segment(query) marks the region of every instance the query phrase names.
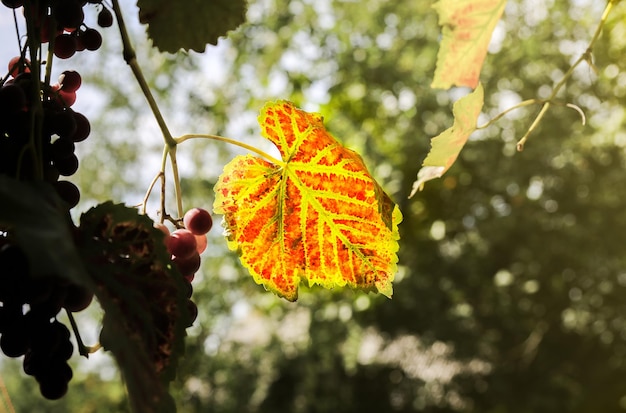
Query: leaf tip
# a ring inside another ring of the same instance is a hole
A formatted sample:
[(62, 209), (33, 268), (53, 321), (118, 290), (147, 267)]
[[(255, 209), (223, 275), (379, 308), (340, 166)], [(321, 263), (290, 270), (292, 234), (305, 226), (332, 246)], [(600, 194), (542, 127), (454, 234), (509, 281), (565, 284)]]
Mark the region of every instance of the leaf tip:
[(408, 198), (412, 198), (417, 192), (423, 190), (425, 182), (438, 178), (442, 176), (446, 169), (444, 166), (423, 166), (419, 171), (417, 175), (417, 180), (413, 183), (412, 190)]

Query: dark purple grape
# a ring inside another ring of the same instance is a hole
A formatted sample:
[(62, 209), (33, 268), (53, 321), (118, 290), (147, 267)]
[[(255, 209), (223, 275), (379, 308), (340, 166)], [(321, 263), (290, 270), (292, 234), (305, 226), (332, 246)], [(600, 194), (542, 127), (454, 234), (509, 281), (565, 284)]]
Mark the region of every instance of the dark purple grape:
[(68, 381), (64, 381), (57, 378), (42, 380), (38, 380), (40, 389), (42, 396), (49, 400), (57, 400), (63, 397), (67, 393), (68, 389)]
[(93, 51), (99, 49), (102, 44), (102, 36), (97, 30), (92, 28), (89, 28), (84, 31), (79, 33), (78, 37), (82, 43), (84, 45), (85, 49)]
[(104, 28), (112, 26), (113, 22), (113, 16), (110, 10), (105, 7), (99, 12), (99, 13), (97, 17), (97, 22), (100, 27)]
[(190, 281), (185, 280), (184, 283), (184, 289), (186, 298), (191, 298), (191, 297), (193, 293), (193, 287)]
[(21, 290), (21, 281), (25, 275), (30, 272), (28, 259), (23, 250), (19, 246), (12, 244), (7, 244), (0, 247), (0, 299), (4, 304), (8, 301), (20, 301), (19, 294)]
[(5, 355), (12, 358), (24, 356), (28, 350), (29, 342), (26, 332), (19, 328), (15, 328), (4, 332), (0, 338), (0, 348)]
[(78, 170), (79, 164), (79, 160), (75, 154), (71, 154), (71, 155), (65, 158), (57, 160), (55, 163), (55, 165), (58, 170), (60, 175), (65, 176), (70, 176), (74, 174)]
[(46, 182), (53, 183), (59, 180), (60, 175), (57, 168), (52, 165), (44, 165), (43, 173), (43, 177)]
[(190, 327), (195, 321), (198, 315), (198, 307), (193, 301), (189, 300), (187, 302), (187, 307), (190, 315), (190, 319), (188, 327)]
[(201, 263), (201, 257), (194, 249), (194, 253), (190, 256), (185, 258), (181, 258), (175, 255), (172, 260), (177, 267), (182, 276), (189, 282), (193, 281), (195, 273), (197, 272), (200, 267)]
[(74, 55), (77, 50), (76, 38), (69, 34), (62, 34), (57, 36), (56, 36), (54, 44), (54, 53), (57, 57), (62, 59), (66, 59)]
[(65, 138), (60, 138), (55, 141), (51, 146), (51, 154), (54, 161), (60, 160), (68, 157), (74, 154), (75, 149), (75, 145), (73, 141), (69, 139)]
[(91, 303), (95, 294), (90, 290), (85, 287), (78, 285), (74, 284), (70, 284), (67, 290), (68, 292), (64, 304), (64, 308), (72, 312), (79, 312), (87, 308)]
[(57, 192), (62, 200), (67, 203), (70, 209), (76, 206), (80, 199), (80, 192), (78, 188), (72, 183), (68, 181), (58, 181), (53, 184)]
[(90, 132), (90, 124), (88, 119), (82, 114), (78, 112), (73, 112), (77, 127), (76, 132), (71, 136), (71, 140), (75, 142), (80, 142), (84, 140), (89, 136)]
[(0, 116), (7, 116), (7, 117), (25, 109), (27, 104), (27, 99), (23, 89), (14, 83), (14, 84), (5, 85), (4, 87), (0, 88)]
[(23, 6), (24, 2), (24, 0), (2, 0), (2, 4), (9, 8), (15, 9), (20, 7)]
[(81, 4), (76, 0), (58, 0), (54, 2), (53, 1), (52, 12), (58, 23), (62, 27), (69, 29), (74, 29), (79, 27), (84, 22), (84, 15)]
[(51, 123), (51, 132), (54, 133), (63, 138), (68, 138), (74, 135), (77, 129), (77, 125), (74, 114), (70, 110), (66, 110), (57, 113), (52, 116)]

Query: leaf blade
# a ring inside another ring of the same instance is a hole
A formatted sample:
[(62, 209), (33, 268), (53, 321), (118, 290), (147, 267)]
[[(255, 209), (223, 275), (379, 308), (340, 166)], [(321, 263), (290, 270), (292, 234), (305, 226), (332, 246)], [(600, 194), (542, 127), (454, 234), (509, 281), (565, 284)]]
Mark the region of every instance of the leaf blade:
[(417, 180), (415, 181), (409, 198), (413, 197), (417, 191), (423, 188), (424, 183), (430, 180), (441, 177), (454, 163), (469, 137), (476, 129), (476, 122), (483, 106), (484, 93), (482, 85), (480, 83), (475, 90), (457, 101), (453, 106), (454, 122), (453, 126), (449, 128), (431, 140), (431, 149), (423, 162), (422, 168), (418, 171)]
[(215, 213), (223, 213), (230, 247), (239, 251), (242, 264), (248, 268), (255, 281), (288, 300), (296, 301), (300, 280), (328, 288), (348, 286), (391, 296), (393, 279), (396, 269), (399, 236), (397, 226), (401, 219), (401, 213), (371, 176), (359, 155), (338, 143), (325, 129), (320, 115), (299, 110), (289, 102), (266, 103), (259, 117), (263, 136), (276, 144), (285, 163), (276, 165), (252, 156), (237, 157), (226, 166), (216, 185)]
[(439, 16), (439, 23), (442, 28), (442, 39), (438, 54), (435, 73), (431, 87), (447, 89), (453, 86), (467, 86), (473, 88), (477, 86), (481, 69), (484, 61), (492, 34), (505, 8), (506, 0), (441, 0), (433, 5)]
[(210, 1), (198, 0), (190, 0), (183, 2), (175, 2), (164, 0), (138, 0), (140, 22), (148, 25), (147, 31), (155, 46), (161, 51), (174, 53), (181, 49), (203, 52), (207, 44), (216, 45), (219, 37), (224, 36), (230, 31), (235, 29), (244, 22), (247, 5), (246, 0), (214, 0)]

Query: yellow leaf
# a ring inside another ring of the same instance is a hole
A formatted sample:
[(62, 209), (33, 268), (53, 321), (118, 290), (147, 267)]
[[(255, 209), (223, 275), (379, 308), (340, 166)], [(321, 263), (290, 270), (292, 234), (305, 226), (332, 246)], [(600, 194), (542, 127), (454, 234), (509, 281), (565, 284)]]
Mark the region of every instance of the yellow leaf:
[(453, 126), (443, 132), (431, 140), (431, 149), (424, 161), (422, 168), (418, 171), (417, 180), (415, 180), (409, 199), (418, 191), (422, 189), (425, 182), (442, 176), (454, 163), (469, 137), (476, 129), (477, 120), (483, 106), (484, 96), (484, 91), (481, 83), (477, 88), (469, 94), (456, 101), (453, 106), (454, 122)]
[(439, 15), (439, 23), (442, 27), (442, 39), (439, 50), (434, 78), (431, 87), (447, 89), (454, 85), (474, 88), (478, 85), (480, 71), (486, 55), (493, 31), (502, 14), (506, 4), (506, 0), (441, 0), (433, 5)]
[(346, 286), (379, 292), (389, 297), (392, 293), (392, 282), (397, 268), (398, 224), (402, 219), (400, 211), (371, 176), (359, 155), (341, 145), (325, 129), (321, 115), (302, 111), (286, 100), (265, 104), (259, 117), (263, 136), (278, 146), (283, 162), (278, 164), (250, 155), (236, 157), (226, 166), (215, 187), (216, 197), (213, 211), (224, 215), (224, 224), (231, 249), (239, 251), (242, 264), (247, 267), (256, 282), (290, 301), (297, 300), (299, 281), (306, 280), (309, 285), (317, 284), (327, 288)]

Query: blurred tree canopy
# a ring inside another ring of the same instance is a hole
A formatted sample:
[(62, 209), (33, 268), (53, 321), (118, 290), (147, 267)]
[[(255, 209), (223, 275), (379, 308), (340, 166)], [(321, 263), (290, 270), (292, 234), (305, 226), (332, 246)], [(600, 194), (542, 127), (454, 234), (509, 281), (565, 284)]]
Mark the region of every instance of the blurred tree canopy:
[[(432, 2), (371, 0), (367, 2), (339, 0), (261, 0), (250, 3), (247, 23), (218, 45), (219, 54), (174, 56), (149, 52), (140, 56), (162, 99), (166, 116), (183, 132), (218, 133), (259, 143), (255, 117), (263, 102), (283, 97), (325, 116), (328, 129), (348, 146), (356, 149), (402, 209), (400, 265), (392, 299), (348, 291), (305, 290), (296, 304), (284, 302), (253, 283), (215, 230), (194, 289), (200, 315), (188, 338), (186, 355), (173, 388), (180, 412), (475, 412), (496, 413), (551, 412), (620, 412), (626, 410), (626, 254), (626, 199), (620, 193), (625, 184), (626, 7), (620, 3), (614, 10), (593, 53), (593, 66), (581, 65), (558, 99), (578, 105), (587, 116), (584, 126), (579, 113), (564, 106), (553, 106), (520, 154), (514, 148), (540, 107), (529, 106), (515, 111), (488, 128), (473, 135), (454, 166), (442, 179), (430, 182), (413, 199), (406, 199), (433, 137), (452, 124), (451, 106), (464, 90), (430, 90), (440, 33)], [(510, 0), (498, 25), (480, 78), (485, 88), (484, 121), (524, 99), (547, 97), (553, 85), (585, 50), (605, 5), (597, 2), (549, 2)], [(129, 203), (139, 200), (151, 177), (140, 174), (151, 147), (129, 137), (145, 128), (132, 89), (111, 79), (104, 62), (93, 62), (92, 78), (107, 103), (89, 118), (100, 119), (77, 181), (87, 199), (102, 199), (113, 192)], [(83, 361), (68, 395), (59, 402), (44, 401), (18, 371), (20, 365), (5, 361), (1, 372), (17, 411), (127, 412), (119, 379), (87, 370), (90, 361)], [(181, 145), (186, 205), (212, 205), (212, 184), (232, 153), (220, 145), (196, 143), (190, 150)], [(134, 111), (112, 121), (110, 116), (129, 107)], [(121, 60), (113, 35), (108, 47)]]

